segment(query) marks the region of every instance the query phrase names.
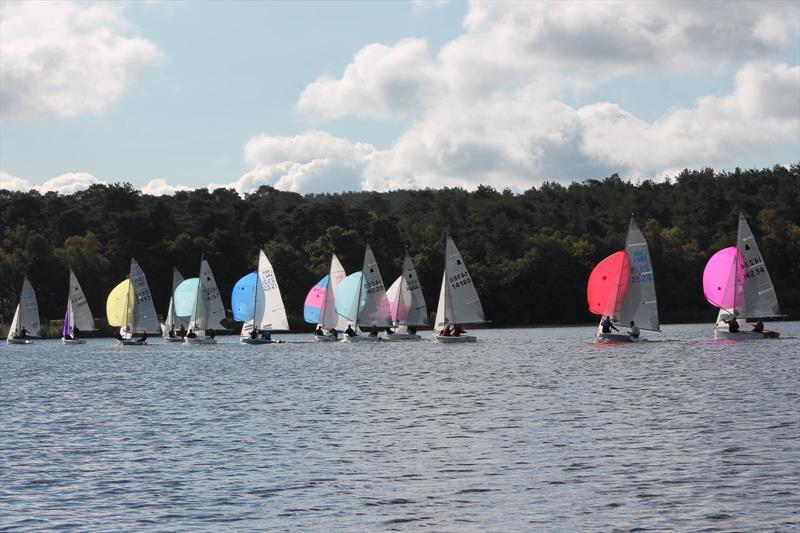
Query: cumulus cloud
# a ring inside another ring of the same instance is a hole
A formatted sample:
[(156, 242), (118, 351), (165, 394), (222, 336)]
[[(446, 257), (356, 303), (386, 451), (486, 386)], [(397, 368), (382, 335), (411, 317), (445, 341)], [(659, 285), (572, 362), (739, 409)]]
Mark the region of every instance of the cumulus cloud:
[(84, 172), (74, 173), (66, 173), (56, 177), (52, 178), (37, 186), (32, 186), (28, 180), (12, 175), (4, 171), (0, 171), (0, 188), (19, 191), (26, 191), (34, 189), (42, 193), (55, 192), (62, 195), (72, 194), (86, 189), (97, 184), (105, 184), (105, 182), (98, 179), (92, 175)]
[(122, 13), (122, 4), (62, 2), (3, 2), (0, 8), (0, 45), (3, 57), (0, 67), (0, 113), (4, 119), (33, 119), (55, 117), (70, 117), (87, 112), (99, 113), (117, 101), (142, 70), (160, 62), (162, 54), (156, 45), (145, 38), (128, 35), (130, 28)]
[(11, 191), (20, 191), (25, 192), (31, 190), (32, 186), (28, 181), (24, 179), (4, 171), (0, 171), (0, 189), (3, 189)]
[(180, 185), (170, 185), (165, 179), (152, 179), (141, 188), (142, 193), (155, 196), (173, 195), (178, 191), (186, 191), (193, 190), (189, 187)]

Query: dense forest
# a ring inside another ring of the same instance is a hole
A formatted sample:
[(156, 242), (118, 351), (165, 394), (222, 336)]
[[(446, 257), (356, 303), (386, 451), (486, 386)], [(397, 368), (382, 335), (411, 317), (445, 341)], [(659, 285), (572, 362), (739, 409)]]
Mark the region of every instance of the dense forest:
[(104, 315), (107, 292), (127, 275), (131, 257), (135, 257), (146, 272), (158, 312), (166, 312), (174, 265), (187, 277), (197, 276), (201, 254), (205, 254), (227, 301), (235, 280), (256, 267), (258, 248), (263, 248), (275, 267), (292, 327), (303, 328), (302, 311), (306, 291), (327, 272), (331, 251), (336, 251), (348, 273), (361, 268), (365, 240), (370, 242), (387, 285), (398, 275), (406, 245), (417, 267), (430, 312), (435, 310), (443, 266), (443, 236), (448, 228), (463, 255), (482, 298), (487, 318), (499, 326), (592, 322), (585, 301), (586, 280), (595, 262), (624, 247), (629, 217), (634, 213), (648, 240), (653, 261), (662, 321), (712, 321), (716, 314), (702, 295), (701, 278), (705, 262), (716, 250), (735, 244), (738, 211), (743, 211), (751, 224), (775, 285), (783, 312), (796, 318), (800, 312), (800, 164), (769, 169), (715, 172), (711, 169), (687, 171), (668, 181), (632, 183), (613, 177), (570, 184), (547, 183), (518, 194), (482, 186), (471, 192), (459, 188), (302, 195), (265, 186), (244, 197), (229, 189), (199, 190), (160, 197), (145, 195), (128, 184), (98, 185), (68, 196), (0, 190), (0, 312), (6, 324), (10, 321), (25, 272), (35, 287), (43, 320), (61, 320), (66, 302), (69, 265), (75, 270), (96, 317)]

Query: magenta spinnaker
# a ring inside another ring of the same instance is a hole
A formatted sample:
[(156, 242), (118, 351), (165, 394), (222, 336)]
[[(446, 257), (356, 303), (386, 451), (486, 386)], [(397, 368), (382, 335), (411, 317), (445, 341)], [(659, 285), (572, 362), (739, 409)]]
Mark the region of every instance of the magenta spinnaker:
[(703, 277), (703, 287), (705, 297), (710, 304), (722, 309), (733, 309), (735, 305), (736, 283), (736, 276), (733, 272), (738, 272), (740, 285), (742, 281), (742, 267), (734, 268), (739, 263), (737, 247), (732, 246), (718, 251), (709, 260), (704, 270)]

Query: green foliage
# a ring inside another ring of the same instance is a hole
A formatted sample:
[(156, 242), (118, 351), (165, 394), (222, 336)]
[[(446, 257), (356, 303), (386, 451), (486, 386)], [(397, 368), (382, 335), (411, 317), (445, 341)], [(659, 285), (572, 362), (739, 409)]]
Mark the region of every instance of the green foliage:
[(299, 326), (306, 291), (328, 271), (331, 251), (335, 251), (349, 273), (361, 267), (365, 242), (370, 242), (388, 286), (398, 274), (406, 245), (415, 261), (430, 309), (435, 307), (441, 280), (444, 232), (450, 230), (468, 264), (490, 319), (497, 325), (586, 322), (594, 320), (585, 307), (585, 287), (590, 270), (598, 261), (623, 247), (629, 218), (634, 213), (648, 240), (655, 269), (661, 315), (664, 321), (711, 320), (716, 313), (702, 297), (701, 278), (705, 262), (716, 250), (734, 244), (739, 210), (747, 216), (770, 270), (784, 312), (797, 316), (800, 304), (800, 164), (787, 168), (780, 166), (769, 169), (715, 173), (711, 169), (685, 170), (673, 181), (630, 183), (616, 177), (570, 184), (546, 183), (518, 195), (483, 186), (471, 193), (458, 188), (305, 195), (281, 191), (265, 186), (243, 198), (229, 190), (179, 192), (169, 198), (144, 195), (128, 184), (98, 185), (70, 196), (0, 191), (0, 314), (8, 320), (16, 302), (23, 275), (27, 273), (37, 291), (42, 317), (57, 320), (64, 315), (68, 267), (73, 267), (97, 316), (103, 314), (107, 292), (128, 273), (131, 256), (136, 258), (147, 272), (157, 309), (166, 310), (174, 265), (187, 277), (196, 275), (201, 253), (207, 256), (224, 295), (238, 278), (256, 267), (258, 249), (264, 249), (276, 269), (291, 322)]

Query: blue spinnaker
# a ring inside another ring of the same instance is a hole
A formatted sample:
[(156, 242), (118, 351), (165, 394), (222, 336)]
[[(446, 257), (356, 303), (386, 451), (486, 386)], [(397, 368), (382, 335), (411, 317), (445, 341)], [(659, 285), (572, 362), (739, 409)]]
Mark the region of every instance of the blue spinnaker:
[(233, 289), (231, 298), (232, 302), (233, 319), (242, 322), (253, 320), (255, 313), (255, 304), (256, 290), (258, 286), (258, 277), (256, 272), (251, 272), (238, 280)]
[(304, 305), (304, 319), (307, 323), (316, 324), (320, 324), (320, 317), (325, 304), (330, 276), (326, 275), (318, 282), (311, 289), (307, 295)]
[(190, 278), (182, 282), (176, 287), (173, 300), (175, 313), (178, 316), (191, 316), (194, 310), (198, 289), (199, 278)]
[(359, 313), (364, 307), (366, 302), (367, 292), (364, 282), (364, 276), (362, 272), (357, 272), (348, 276), (341, 282), (337, 288), (335, 296), (335, 305), (336, 313), (354, 322), (357, 322)]

